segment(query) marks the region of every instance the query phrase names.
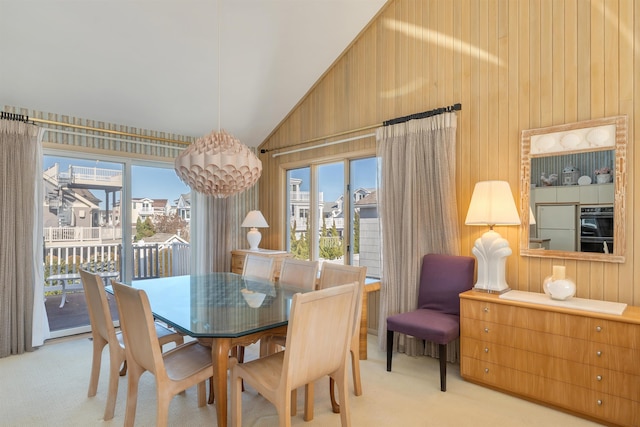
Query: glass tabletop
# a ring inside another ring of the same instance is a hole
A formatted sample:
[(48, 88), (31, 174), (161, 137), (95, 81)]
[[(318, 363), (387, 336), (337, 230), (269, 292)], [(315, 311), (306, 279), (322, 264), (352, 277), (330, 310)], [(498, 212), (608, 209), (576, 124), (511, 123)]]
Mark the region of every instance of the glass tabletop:
[(264, 330), (286, 325), (288, 322), (292, 298), (295, 293), (307, 292), (303, 289), (278, 285), (263, 279), (246, 278), (234, 273), (212, 273), (201, 276), (181, 276), (133, 281), (129, 284), (135, 288), (142, 289), (147, 293), (152, 311), (155, 317), (184, 333), (196, 337), (238, 337)]

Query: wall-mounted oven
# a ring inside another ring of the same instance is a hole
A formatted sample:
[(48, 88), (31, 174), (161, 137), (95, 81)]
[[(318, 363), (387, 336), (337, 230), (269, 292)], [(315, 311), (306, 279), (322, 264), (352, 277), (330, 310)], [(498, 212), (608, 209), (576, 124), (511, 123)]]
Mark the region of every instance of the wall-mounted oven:
[(614, 209), (613, 205), (580, 205), (580, 251), (584, 252), (613, 253), (614, 219)]

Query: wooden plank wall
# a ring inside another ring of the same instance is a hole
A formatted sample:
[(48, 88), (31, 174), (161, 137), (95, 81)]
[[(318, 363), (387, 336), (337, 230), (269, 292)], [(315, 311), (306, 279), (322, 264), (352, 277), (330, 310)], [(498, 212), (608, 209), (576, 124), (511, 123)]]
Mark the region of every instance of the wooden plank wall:
[[(308, 140), (377, 124), (385, 120), (460, 102), (463, 110), (458, 113), (457, 168), (457, 193), (463, 254), (470, 254), (473, 242), (484, 230), (463, 225), (474, 184), (480, 180), (497, 179), (508, 180), (519, 203), (520, 134), (522, 130), (616, 115), (628, 115), (629, 121), (626, 242), (626, 262), (622, 264), (523, 257), (519, 255), (519, 230), (515, 227), (501, 227), (497, 230), (508, 239), (514, 252), (507, 262), (507, 279), (512, 288), (540, 292), (542, 280), (551, 273), (553, 264), (566, 265), (569, 276), (577, 279), (577, 297), (611, 300), (640, 305), (640, 280), (635, 279), (635, 271), (640, 272), (640, 264), (634, 253), (640, 246), (633, 233), (640, 216), (635, 206), (636, 186), (635, 129), (640, 120), (634, 113), (640, 99), (640, 3), (630, 0), (390, 0), (380, 12), (259, 148), (271, 150)], [(264, 247), (284, 248), (285, 229), (275, 219), (284, 217), (284, 168), (320, 160), (375, 152), (375, 140), (368, 139), (273, 158), (270, 153), (260, 154), (264, 167), (258, 202), (271, 227), (263, 235)]]

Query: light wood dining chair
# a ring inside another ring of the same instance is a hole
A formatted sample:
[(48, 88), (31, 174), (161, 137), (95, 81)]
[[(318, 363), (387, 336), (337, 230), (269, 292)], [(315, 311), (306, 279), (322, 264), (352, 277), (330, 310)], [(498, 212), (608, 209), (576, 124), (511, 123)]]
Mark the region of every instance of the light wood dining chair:
[[(353, 282), (361, 283), (363, 291), (366, 278), (367, 266), (358, 266), (346, 265), (324, 262), (321, 270), (318, 289), (326, 289), (331, 287)], [(354, 387), (354, 394), (358, 396), (362, 395), (362, 390), (359, 359), (360, 339), (360, 331), (362, 300), (362, 291), (358, 300), (353, 324), (353, 328), (350, 345), (351, 364)], [(340, 407), (335, 398), (334, 382), (330, 379), (330, 395), (333, 412), (340, 412)], [(307, 397), (306, 411), (310, 412), (306, 415), (306, 420), (311, 420), (313, 416), (313, 398)], [(307, 393), (313, 393), (313, 386), (308, 389)]]
[(279, 278), (278, 282), (282, 285), (287, 285), (301, 288), (309, 290), (314, 290), (317, 282), (319, 265), (318, 261), (301, 260), (293, 258), (284, 258), (281, 263)]
[[(319, 261), (300, 260), (293, 258), (286, 258), (282, 260), (278, 283), (280, 285), (285, 285), (292, 286), (308, 290), (315, 290), (318, 277)], [(272, 335), (261, 338), (260, 345), (260, 354), (263, 356), (274, 353), (278, 347), (284, 347), (286, 339), (286, 335)]]
[[(108, 344), (110, 363), (109, 382), (106, 406), (104, 414), (104, 420), (109, 420), (113, 418), (115, 409), (118, 387), (118, 372), (121, 376), (126, 374), (126, 357), (122, 333), (115, 330), (103, 280), (99, 275), (81, 269), (80, 274), (90, 320), (93, 346), (92, 366), (88, 394), (89, 398), (97, 395), (97, 390), (100, 372), (102, 355), (104, 347)], [(154, 323), (159, 346), (175, 341), (176, 345), (183, 343), (183, 336), (157, 323)]]
[(350, 426), (349, 401), (347, 391), (347, 364), (348, 352), (360, 284), (353, 283), (312, 292), (294, 294), (287, 331), (287, 346), (283, 351), (245, 363), (236, 364), (232, 369), (231, 380), (231, 416), (232, 426), (242, 426), (242, 380), (246, 381), (260, 394), (275, 405), (279, 418), (279, 425), (283, 427), (291, 425), (291, 403), (292, 395), (298, 387), (311, 383), (327, 375), (334, 379), (338, 387), (342, 407), (340, 412), (341, 426)]
[(268, 280), (273, 280), (274, 278), (275, 267), (274, 258), (250, 254), (248, 254), (245, 259), (242, 276), (247, 277), (260, 278)]
[(155, 426), (166, 426), (168, 422), (170, 402), (174, 396), (197, 384), (198, 407), (203, 407), (206, 402), (205, 381), (213, 376), (212, 358), (210, 349), (194, 340), (163, 353), (158, 346), (153, 317), (147, 296), (144, 291), (112, 281), (121, 319), (121, 326), (123, 330), (127, 360), (129, 365), (127, 399), (124, 426), (134, 426), (139, 379), (146, 370), (156, 377), (157, 414)]

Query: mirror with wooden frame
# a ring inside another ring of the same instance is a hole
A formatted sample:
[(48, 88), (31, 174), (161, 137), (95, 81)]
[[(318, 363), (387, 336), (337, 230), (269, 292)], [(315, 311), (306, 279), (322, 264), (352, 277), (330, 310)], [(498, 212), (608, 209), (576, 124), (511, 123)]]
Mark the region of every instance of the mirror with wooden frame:
[(625, 262), (625, 208), (627, 123), (626, 115), (535, 129), (523, 130), (521, 138), (521, 191), (520, 208), (522, 220), (520, 254), (526, 256), (613, 262)]

